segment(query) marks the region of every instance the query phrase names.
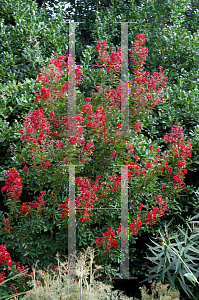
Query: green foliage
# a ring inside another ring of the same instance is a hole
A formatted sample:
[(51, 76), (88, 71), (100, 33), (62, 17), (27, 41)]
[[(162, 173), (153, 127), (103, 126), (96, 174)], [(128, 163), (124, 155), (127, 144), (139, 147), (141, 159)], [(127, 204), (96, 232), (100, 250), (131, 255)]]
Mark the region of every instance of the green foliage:
[[(63, 21), (63, 17), (61, 14), (58, 19), (51, 16), (49, 21), (49, 16), (45, 9), (38, 9), (36, 2), (29, 0), (24, 1), (18, 0), (10, 0), (6, 1), (1, 1), (1, 38), (0, 42), (1, 48), (1, 83), (5, 83), (9, 80), (21, 81), (27, 78), (35, 78), (35, 72), (38, 72), (41, 65), (46, 63), (48, 59), (54, 53), (63, 54), (67, 52), (68, 48), (68, 26)], [(12, 25), (8, 20), (11, 18), (13, 20)]]
[[(26, 78), (24, 81), (16, 83), (16, 80), (8, 81), (7, 84), (2, 84), (0, 102), (0, 145), (1, 149), (0, 164), (0, 174), (5, 173), (4, 169), (5, 170), (16, 164), (14, 148), (19, 147), (21, 143), (19, 139), (19, 131), (21, 128), (21, 121), (23, 116), (29, 112), (33, 107), (32, 99), (35, 95), (35, 90), (39, 87), (35, 80), (31, 80)], [(0, 180), (4, 180), (2, 177)]]
[(61, 54), (66, 54), (68, 50), (68, 25), (65, 21), (62, 13), (56, 18), (52, 16), (44, 9), (39, 9), (37, 3), (31, 0), (8, 0), (6, 1), (0, 0), (1, 11), (0, 14), (0, 79), (0, 145), (1, 149), (0, 164), (0, 174), (15, 163), (15, 159), (9, 149), (10, 145), (20, 145), (18, 133), (23, 116), (32, 109), (32, 100), (39, 85), (35, 81), (36, 74), (40, 71), (41, 66), (46, 64), (49, 59), (54, 53)]
[(197, 72), (196, 63), (198, 59), (198, 43), (197, 30), (192, 33), (186, 28), (184, 28), (185, 16), (185, 12), (189, 10), (193, 11), (192, 20), (196, 26), (197, 22), (196, 15), (197, 10), (194, 6), (194, 4), (190, 4), (188, 0), (181, 1), (177, 0), (171, 2), (167, 0), (165, 1), (158, 0), (154, 1), (141, 1), (137, 5), (137, 1), (131, 0), (126, 6), (120, 1), (114, 1), (110, 9), (107, 9), (105, 16), (103, 12), (97, 13), (96, 25), (96, 29), (94, 29), (93, 36), (94, 39), (104, 39), (107, 43), (120, 44), (121, 36), (120, 38), (121, 25), (114, 22), (129, 22), (129, 41), (134, 39), (137, 32), (142, 32), (146, 34), (147, 46), (153, 45), (153, 49), (149, 56), (148, 67), (150, 71), (154, 70), (160, 65), (162, 65), (167, 74), (170, 82), (175, 82), (180, 75), (183, 69), (187, 71)]

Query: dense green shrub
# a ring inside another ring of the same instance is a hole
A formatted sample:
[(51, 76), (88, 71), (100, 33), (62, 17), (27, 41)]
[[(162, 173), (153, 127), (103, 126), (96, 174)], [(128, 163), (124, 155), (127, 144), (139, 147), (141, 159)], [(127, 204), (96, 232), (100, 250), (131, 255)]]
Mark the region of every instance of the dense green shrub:
[(45, 9), (39, 8), (37, 4), (33, 1), (29, 0), (24, 1), (20, 0), (9, 0), (7, 1), (0, 1), (1, 10), (0, 15), (0, 60), (0, 146), (1, 150), (0, 161), (0, 180), (3, 180), (2, 176), (7, 168), (13, 165), (14, 161), (14, 156), (10, 150), (10, 144), (13, 146), (20, 144), (18, 133), (23, 116), (32, 109), (32, 100), (39, 85), (35, 81), (36, 74), (40, 71), (41, 66), (47, 63), (54, 53), (61, 54), (66, 54), (68, 50), (68, 23), (64, 20), (64, 16), (61, 14), (56, 18), (51, 16)]

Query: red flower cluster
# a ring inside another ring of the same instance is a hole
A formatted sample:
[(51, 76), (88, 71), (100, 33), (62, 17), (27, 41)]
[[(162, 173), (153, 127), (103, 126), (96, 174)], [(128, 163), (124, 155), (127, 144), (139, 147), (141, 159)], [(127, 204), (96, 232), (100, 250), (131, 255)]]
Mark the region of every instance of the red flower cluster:
[(133, 100), (130, 101), (133, 103), (133, 113), (134, 113), (138, 114), (141, 110), (145, 109), (149, 110), (153, 107), (158, 104), (164, 99), (162, 87), (165, 87), (166, 85), (165, 81), (167, 81), (167, 77), (164, 77), (164, 72), (162, 72), (162, 67), (159, 67), (160, 71), (160, 73), (156, 72), (155, 71), (152, 78), (152, 75), (148, 72), (144, 72), (140, 73), (137, 69), (135, 72), (134, 84), (133, 85), (132, 92)]
[(115, 89), (107, 90), (106, 94), (109, 100), (110, 98), (111, 102), (110, 104), (109, 102), (109, 107), (115, 107), (115, 105), (120, 108), (120, 104), (122, 101), (122, 95), (124, 99), (125, 98), (128, 97), (128, 92), (131, 90), (132, 86), (131, 82), (128, 83), (130, 84), (125, 83), (120, 80), (119, 86)]
[[(62, 69), (67, 67), (67, 64), (65, 60), (68, 58), (69, 58), (69, 57), (68, 53), (66, 56), (60, 56), (59, 58), (55, 53), (55, 57), (57, 56), (57, 57), (56, 59), (52, 59), (52, 62), (51, 60), (50, 65), (53, 64), (61, 71), (62, 71)], [(50, 70), (50, 67), (49, 68)]]
[(142, 46), (145, 42), (145, 36), (144, 34), (140, 34), (138, 35), (137, 36), (138, 40), (135, 40), (130, 51), (131, 55), (131, 57), (136, 68), (140, 69), (145, 63), (146, 65), (145, 61), (147, 60), (148, 52), (148, 48), (146, 47), (142, 47)]
[[(69, 72), (72, 77), (73, 75), (72, 73), (74, 73), (75, 79), (76, 84), (80, 86), (82, 73), (80, 66), (75, 66), (74, 72), (70, 69), (74, 64), (74, 60), (67, 54), (66, 56), (62, 56), (58, 57), (57, 58), (52, 60), (47, 67), (48, 68), (43, 68), (42, 73), (38, 73), (38, 77), (37, 82), (41, 81), (50, 88), (50, 84), (54, 82), (59, 82), (59, 79), (62, 78), (63, 74), (63, 70), (67, 68), (67, 74), (68, 76)], [(47, 103), (48, 106), (54, 102), (57, 98), (64, 98), (67, 96), (63, 93), (65, 93), (69, 90), (68, 81), (66, 81), (60, 86), (59, 87), (59, 91), (57, 87), (53, 92), (50, 92), (50, 89), (46, 89), (45, 87), (41, 87), (41, 94), (37, 96), (34, 105), (39, 99), (44, 100), (43, 102)], [(67, 64), (66, 59), (68, 59), (68, 63)]]
[[(12, 284), (9, 289), (10, 293), (13, 294), (17, 294), (18, 292), (15, 286)], [(16, 296), (14, 297), (13, 297), (10, 299), (17, 300), (18, 297)]]
[[(171, 149), (170, 152), (173, 157), (174, 158), (178, 159), (176, 173), (174, 173), (174, 178), (173, 176), (174, 183), (174, 187), (178, 189), (182, 187), (185, 188), (185, 184), (183, 180), (184, 176), (187, 172), (186, 165), (186, 160), (187, 158), (192, 156), (192, 151), (191, 153), (192, 148), (191, 144), (187, 141), (184, 142), (182, 128), (179, 126), (173, 125), (173, 129), (172, 127), (170, 134), (164, 136), (163, 141), (168, 144), (169, 144)], [(168, 170), (170, 175), (172, 175), (172, 167), (168, 166), (164, 168)]]
[(140, 133), (140, 127), (143, 125), (139, 122), (137, 123), (136, 123), (132, 126), (135, 127), (136, 132), (139, 133)]
[(45, 88), (46, 87), (41, 87), (41, 94), (36, 97), (35, 101), (36, 103), (38, 99), (40, 99), (44, 100), (50, 98), (51, 96), (50, 90)]
[[(41, 81), (44, 83), (46, 83), (53, 80), (54, 78), (58, 78), (62, 76), (63, 74), (63, 69), (66, 68), (67, 68), (67, 64), (65, 60), (68, 58), (68, 55), (64, 56), (62, 56), (55, 58), (57, 59), (52, 59), (52, 60), (47, 68), (46, 72), (45, 73), (45, 69), (43, 73), (38, 73), (38, 77), (37, 82)], [(55, 56), (57, 56), (56, 54)]]
[(22, 169), (27, 173), (28, 171), (28, 167), (26, 166)]
[[(100, 189), (97, 183), (100, 177), (96, 177), (96, 182), (93, 183), (91, 188), (90, 182), (91, 180), (86, 177), (77, 177), (75, 180), (77, 187), (81, 190), (82, 196), (78, 197), (75, 198), (75, 203), (78, 207), (83, 209), (83, 217), (79, 218), (81, 219), (79, 220), (83, 222), (90, 218), (91, 214), (88, 210), (93, 208), (93, 204), (98, 200), (95, 193), (98, 189)], [(64, 204), (60, 204), (60, 211), (62, 211), (63, 209), (62, 216), (62, 220), (65, 215), (67, 217), (69, 212), (68, 208), (69, 198), (67, 198)]]
[(152, 211), (148, 212), (146, 219), (143, 219), (145, 222), (152, 226), (153, 225), (157, 222), (158, 218), (164, 215), (164, 211), (168, 208), (166, 208), (167, 202), (165, 197), (165, 201), (163, 201), (162, 195), (158, 195), (156, 199), (159, 207), (155, 206), (152, 206)]
[(47, 67), (46, 73), (44, 69), (43, 72), (44, 73), (38, 73), (38, 77), (37, 82), (41, 81), (44, 83), (49, 83), (47, 82), (52, 81), (56, 78), (57, 79), (63, 76), (63, 70), (67, 68), (68, 64), (65, 59), (69, 59), (69, 64), (71, 67), (74, 63), (73, 59), (67, 54), (66, 56), (62, 56), (58, 57), (55, 53), (55, 57), (57, 58), (51, 60), (51, 61)]
[(62, 211), (62, 220), (65, 216), (68, 217), (69, 215), (69, 209), (68, 208), (69, 198), (67, 198), (63, 204), (60, 204), (60, 211)]
[(44, 163), (43, 161), (41, 165), (42, 167), (43, 168), (50, 166), (48, 167), (52, 166), (51, 165), (47, 159)]
[(140, 230), (142, 225), (142, 221), (149, 224), (151, 226), (155, 224), (157, 222), (158, 218), (165, 214), (164, 213), (164, 212), (167, 208), (166, 207), (167, 203), (166, 199), (164, 202), (162, 195), (158, 195), (156, 198), (156, 204), (159, 206), (152, 206), (152, 211), (148, 212), (147, 216), (141, 220), (140, 212), (144, 206), (141, 202), (139, 205), (139, 211), (136, 221), (134, 218), (132, 223), (130, 223), (130, 233), (133, 233), (133, 235), (137, 235), (138, 234), (138, 230)]
[(76, 197), (76, 203), (80, 208), (80, 206), (84, 208), (83, 215), (82, 219), (81, 217), (80, 220), (81, 222), (86, 221), (86, 219), (90, 219), (91, 214), (88, 210), (93, 208), (93, 204), (99, 199), (96, 196), (95, 191), (97, 191), (97, 186), (95, 182), (91, 188), (90, 182), (91, 180), (86, 177), (79, 177), (75, 179), (77, 186), (81, 191), (82, 192), (82, 196), (78, 197)]
[(115, 156), (115, 151), (112, 151), (110, 155), (113, 159)]
[(58, 265), (57, 267), (56, 265), (52, 267), (53, 272), (54, 271), (57, 271), (58, 269)]
[(8, 217), (7, 219), (5, 219), (4, 231), (8, 232), (9, 230), (13, 228), (13, 227), (10, 226), (10, 221)]
[(138, 214), (136, 221), (134, 218), (133, 221), (134, 222), (130, 223), (130, 233), (133, 233), (133, 235), (137, 235), (138, 234), (138, 230), (140, 230), (142, 224), (140, 215)]
[(107, 252), (108, 252), (110, 248), (116, 249), (116, 248), (118, 244), (118, 243), (115, 238), (116, 236), (116, 234), (112, 228), (113, 227), (109, 227), (106, 233), (106, 236), (103, 232), (102, 234), (103, 238), (99, 239), (99, 237), (97, 237), (95, 243), (96, 245), (103, 244), (106, 246)]
[[(77, 154), (81, 157), (80, 162), (83, 162), (86, 156), (92, 155), (92, 150), (95, 150), (93, 142), (85, 143), (83, 136), (83, 123), (95, 134), (99, 137), (101, 134), (105, 143), (111, 137), (107, 135), (106, 119), (107, 119), (104, 107), (100, 106), (96, 110), (96, 114), (92, 113), (91, 97), (85, 97), (86, 103), (79, 112), (79, 116), (75, 116), (76, 120), (76, 134), (69, 138), (66, 132), (70, 126), (68, 118), (63, 116), (56, 104), (60, 97), (65, 98), (64, 93), (68, 91), (70, 87), (67, 81), (62, 84), (59, 80), (63, 75), (63, 70), (67, 65), (65, 58), (69, 59), (69, 71), (74, 62), (72, 58), (68, 56), (62, 56), (52, 61), (43, 73), (38, 75), (38, 81), (42, 81), (46, 87), (41, 87), (41, 93), (36, 98), (36, 102), (44, 106), (44, 108), (49, 114), (49, 119), (46, 119), (41, 108), (29, 113), (29, 116), (25, 118), (25, 122), (21, 132), (23, 141), (28, 141), (31, 145), (41, 146), (43, 152), (53, 148), (54, 142), (56, 152), (60, 151), (62, 159), (66, 162), (65, 155), (62, 150), (66, 144), (66, 141), (73, 145), (81, 145), (84, 151)], [(145, 42), (145, 35), (138, 35), (138, 41), (134, 42), (131, 53), (136, 68), (134, 81), (128, 83), (131, 90), (130, 99), (133, 110), (134, 125), (133, 126), (137, 132), (140, 132), (141, 123), (134, 120), (149, 110), (164, 99), (162, 92), (166, 84), (167, 79), (162, 71), (162, 67), (159, 67), (160, 72), (154, 72), (153, 76), (145, 72), (141, 73), (143, 65), (144, 65), (148, 55), (148, 49), (142, 46)], [(171, 149), (172, 156), (176, 158), (177, 175), (167, 161), (160, 161), (159, 148), (153, 151), (152, 144), (149, 148), (152, 152), (154, 159), (149, 159), (143, 164), (138, 156), (134, 155), (128, 167), (128, 179), (132, 178), (131, 169), (133, 169), (135, 176), (146, 176), (150, 177), (154, 174), (161, 173), (166, 169), (170, 175), (174, 175), (174, 184), (179, 188), (182, 184), (182, 177), (186, 172), (186, 158), (191, 155), (191, 146), (186, 142), (184, 143), (181, 130), (174, 126), (170, 134), (164, 137), (164, 141), (174, 148)], [(75, 179), (78, 191), (80, 196), (75, 198), (75, 204), (78, 208), (83, 210), (83, 215), (79, 220), (83, 222), (90, 219), (91, 214), (89, 210), (94, 209), (94, 204), (98, 199), (96, 195), (98, 190), (102, 193), (98, 197), (107, 196), (108, 191), (115, 192), (120, 189), (121, 185), (120, 181), (121, 177), (113, 173), (109, 177), (110, 182), (108, 184), (102, 183), (100, 188), (98, 182), (101, 176), (97, 176), (96, 181), (91, 187), (90, 179), (81, 177)], [(145, 206), (141, 203), (139, 205), (139, 210), (130, 226), (130, 232), (136, 237), (143, 223), (153, 225), (165, 212), (167, 203), (163, 200), (162, 195), (158, 195), (155, 203), (152, 207), (151, 211), (145, 213), (145, 218), (143, 219)], [(101, 63), (105, 65), (112, 81), (114, 81), (114, 75), (121, 70), (121, 47), (116, 54), (115, 52), (108, 54), (106, 42), (102, 42), (98, 41), (96, 48), (100, 56)], [(105, 89), (102, 85), (96, 87), (98, 94), (102, 94), (106, 98), (111, 99), (109, 106), (120, 106), (122, 95), (122, 90), (127, 91), (127, 85), (120, 81), (120, 85), (116, 89), (108, 90), (105, 94)], [(116, 240), (116, 234), (110, 226), (106, 234), (102, 233), (103, 239), (97, 238), (95, 244), (105, 244), (108, 251), (111, 247), (115, 250), (118, 244)], [(23, 203), (20, 210), (22, 215), (29, 215), (31, 211), (35, 208), (41, 213), (45, 208), (42, 198), (44, 192), (41, 191), (41, 196), (33, 203)], [(69, 198), (62, 204), (60, 204), (60, 211), (62, 211), (62, 219), (68, 216), (68, 210)], [(76, 84), (80, 80), (82, 73), (78, 67), (76, 70)], [(131, 156), (134, 151), (134, 146), (128, 145), (126, 149)], [(115, 144), (121, 138), (118, 132), (118, 137), (114, 134), (114, 139), (109, 142)], [(45, 157), (45, 161), (41, 162), (42, 167), (50, 166), (49, 161)], [(116, 152), (111, 148), (111, 157), (115, 157)], [(116, 124), (116, 132), (121, 128), (121, 124)], [(121, 233), (122, 228), (118, 228), (118, 233)], [(36, 150), (31, 149), (32, 156)], [(65, 140), (59, 140), (62, 136)], [(52, 135), (51, 133), (50, 126), (52, 126)], [(54, 137), (54, 141), (49, 139)], [(74, 75), (71, 71), (70, 76)], [(44, 146), (49, 145), (48, 149)], [(5, 225), (9, 226), (9, 222)]]
[(28, 113), (30, 114), (24, 118), (25, 121), (23, 126), (20, 132), (23, 136), (21, 138), (22, 140), (27, 141), (31, 144), (35, 145), (36, 144), (40, 144), (48, 139), (51, 134), (50, 127), (50, 123), (47, 121), (42, 109), (38, 109), (36, 110)]
[(40, 191), (40, 195), (41, 194), (38, 198), (37, 196), (37, 201), (33, 202), (34, 203), (30, 202), (24, 202), (22, 205), (20, 210), (22, 215), (24, 215), (29, 216), (31, 211), (35, 208), (39, 207), (38, 208), (39, 213), (42, 213), (42, 211), (46, 210), (44, 203), (44, 200), (42, 200), (43, 195), (44, 197), (45, 191)]
[[(109, 175), (109, 180), (110, 182), (106, 185), (105, 190), (105, 191), (109, 191), (114, 192), (118, 190), (121, 187), (120, 178), (121, 180), (121, 176), (117, 176), (113, 171), (112, 175)], [(104, 186), (105, 184), (103, 183), (100, 185)], [(102, 195), (99, 195), (99, 197), (102, 197)]]
[(107, 134), (107, 131), (108, 127), (106, 127), (106, 121), (107, 119), (105, 111), (103, 107), (99, 106), (98, 109), (96, 109), (97, 114), (92, 114), (91, 116), (87, 116), (88, 119), (92, 118), (92, 121), (86, 123), (86, 126), (91, 128), (93, 129), (93, 133), (97, 132), (98, 137), (100, 135), (99, 130), (96, 129), (99, 128), (103, 128), (103, 133), (106, 134)]
[[(165, 81), (169, 80), (164, 76), (161, 65), (159, 68), (161, 72), (154, 72), (152, 77), (149, 72), (141, 72), (142, 70), (148, 55), (148, 48), (142, 46), (145, 42), (145, 35), (140, 34), (136, 37), (139, 39), (133, 43), (132, 50), (130, 51), (134, 66), (135, 66), (135, 77), (133, 81), (129, 81), (128, 84), (125, 83), (120, 80), (119, 86), (110, 90), (106, 91), (106, 95), (111, 102), (107, 105), (110, 107), (115, 107), (115, 105), (120, 108), (120, 106), (122, 95), (126, 98), (127, 94), (125, 93), (128, 91), (131, 107), (132, 105), (133, 120), (144, 113), (145, 114), (151, 110), (155, 106), (161, 102), (164, 98), (163, 93), (163, 89), (166, 85)], [(106, 65), (109, 72), (112, 70), (116, 73), (120, 71), (121, 65), (121, 50), (120, 48), (116, 56), (116, 53), (112, 52), (111, 56), (110, 56), (107, 50), (107, 46), (106, 42), (102, 42), (98, 41), (96, 47), (95, 47), (100, 56), (101, 63)], [(103, 93), (103, 87), (96, 86), (98, 93)], [(140, 123), (135, 123), (134, 126), (137, 132), (140, 132), (140, 128), (136, 125)], [(114, 61), (109, 57), (114, 57)], [(118, 64), (119, 67), (114, 67)], [(98, 61), (95, 62), (99, 65)]]
[(83, 71), (82, 73), (81, 68), (80, 66), (77, 66), (75, 70), (76, 78), (76, 84), (79, 85), (81, 84), (81, 80), (80, 82), (81, 79), (82, 74), (83, 76)]
[(5, 272), (1, 271), (0, 274), (0, 283), (4, 281), (5, 277), (6, 273), (5, 275)]
[(13, 166), (12, 170), (8, 170), (6, 173), (6, 174), (8, 177), (5, 183), (5, 185), (1, 190), (2, 192), (6, 191), (8, 194), (8, 195), (10, 198), (19, 199), (20, 195), (21, 195), (23, 186), (22, 183), (23, 182), (19, 174), (15, 168)]
[[(121, 46), (118, 50), (118, 52), (111, 52), (111, 56), (108, 52), (107, 47), (107, 43), (105, 42), (98, 41), (96, 46), (95, 47), (96, 50), (100, 57), (100, 60), (103, 65), (108, 65), (107, 70), (108, 71), (114, 70), (112, 71), (115, 72), (119, 72), (121, 69), (121, 60), (122, 62), (121, 55)], [(99, 61), (95, 61), (97, 65), (99, 65)]]
[(173, 125), (173, 128), (172, 128), (170, 133), (169, 134), (164, 136), (163, 138), (163, 142), (168, 144), (172, 144), (177, 145), (179, 143), (183, 143), (184, 139), (183, 141), (183, 132), (180, 126)]
[(8, 249), (3, 245), (1, 243), (0, 248), (0, 266), (1, 268), (4, 264), (7, 268), (7, 269), (12, 266), (13, 263), (11, 258), (9, 252), (5, 251)]
[(128, 232), (127, 230), (126, 232), (126, 230), (121, 224), (120, 227), (118, 229), (118, 234), (124, 234), (127, 238)]
[[(16, 262), (18, 263), (14, 263), (12, 264), (17, 266), (17, 273), (23, 272), (23, 271), (27, 270), (28, 266), (29, 265), (27, 265), (20, 267), (20, 263)], [(25, 278), (26, 276), (24, 273), (23, 277)]]

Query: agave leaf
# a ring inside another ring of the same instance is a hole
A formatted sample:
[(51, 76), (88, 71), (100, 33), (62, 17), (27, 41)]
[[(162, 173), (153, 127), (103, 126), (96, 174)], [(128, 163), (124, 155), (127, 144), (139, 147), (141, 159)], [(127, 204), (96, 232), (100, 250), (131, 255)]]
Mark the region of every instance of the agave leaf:
[(184, 276), (185, 270), (184, 271), (181, 267), (179, 270), (179, 273), (182, 280), (184, 283), (185, 284)]
[[(198, 214), (191, 218), (190, 220), (199, 219), (199, 212)], [(195, 221), (198, 223), (199, 223), (199, 221)]]
[(196, 249), (192, 246), (190, 246), (189, 249), (190, 250), (197, 254), (199, 254), (199, 250)]
[(153, 279), (157, 279), (159, 275), (160, 274), (154, 274), (147, 277), (147, 278), (142, 281), (139, 282), (142, 283), (148, 281), (149, 282), (153, 280)]
[(179, 226), (177, 227), (180, 232), (185, 236), (186, 236), (186, 234), (184, 230), (180, 227)]
[(156, 253), (156, 251), (152, 249), (148, 249), (155, 255), (156, 255), (160, 252), (158, 250)]
[(198, 241), (199, 237), (199, 232), (198, 232), (196, 233), (195, 233), (190, 236), (190, 240), (194, 240), (196, 238)]
[[(194, 268), (193, 265), (192, 265), (188, 263), (186, 263), (186, 264), (191, 271), (199, 274), (199, 270)], [(186, 268), (188, 272), (190, 271)]]
[(178, 279), (182, 288), (189, 297), (190, 297), (190, 295), (194, 298), (192, 299), (196, 299), (192, 293), (188, 285), (184, 284), (182, 280), (179, 278)]
[(160, 253), (156, 256), (156, 260), (162, 261), (163, 260), (164, 262), (164, 257), (162, 257), (163, 255), (164, 254)]
[(180, 251), (180, 255), (179, 253), (180, 257), (182, 257), (183, 252), (184, 254), (185, 247), (182, 247)]
[[(157, 267), (157, 266), (154, 267), (149, 270), (152, 272), (157, 272), (158, 274)], [(161, 266), (162, 268), (162, 265)]]
[(178, 244), (177, 242), (175, 247), (178, 247), (179, 252), (180, 251), (182, 247), (180, 246), (184, 244), (184, 241), (180, 242), (178, 239)]
[(185, 276), (189, 279), (194, 282), (197, 282), (197, 278), (191, 273), (187, 273), (183, 275)]
[(187, 258), (189, 262), (190, 260), (194, 265), (198, 265), (198, 263), (196, 263), (192, 260), (199, 260), (198, 258), (190, 255), (186, 254), (186, 260)]
[(172, 288), (175, 288), (174, 282), (173, 282), (171, 274), (168, 270), (167, 272), (167, 274), (169, 281), (169, 283)]
[(161, 269), (164, 264), (164, 257), (159, 263), (157, 270), (157, 273), (159, 273)]
[(175, 271), (172, 276), (172, 282), (174, 283), (176, 281), (176, 277), (177, 275)]
[(156, 257), (152, 257), (148, 256), (146, 258), (148, 259), (152, 262), (156, 264), (160, 264), (158, 263), (160, 262), (156, 261)]
[[(160, 248), (160, 247), (159, 243), (157, 243), (153, 240), (150, 239), (151, 243), (152, 241), (154, 245), (159, 246), (157, 247), (155, 248)], [(150, 248), (154, 248), (154, 246), (151, 246), (147, 244), (148, 247)]]
[(179, 265), (182, 264), (181, 260), (178, 258), (176, 265), (175, 272), (177, 272)]

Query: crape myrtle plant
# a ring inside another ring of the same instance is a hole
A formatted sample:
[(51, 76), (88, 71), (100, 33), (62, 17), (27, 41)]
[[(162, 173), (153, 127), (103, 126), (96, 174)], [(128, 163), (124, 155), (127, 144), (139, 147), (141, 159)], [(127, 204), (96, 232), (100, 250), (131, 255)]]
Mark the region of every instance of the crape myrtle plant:
[[(116, 53), (108, 49), (105, 41), (98, 41), (95, 47), (99, 56), (94, 72), (97, 81), (96, 90), (84, 98), (78, 88), (81, 83), (82, 70), (78, 66), (73, 70), (74, 59), (68, 55), (54, 58), (38, 75), (37, 81), (41, 83), (41, 87), (37, 94), (34, 102), (35, 108), (24, 119), (23, 127), (20, 132), (23, 145), (16, 155), (20, 171), (14, 167), (7, 171), (5, 185), (2, 189), (3, 194), (7, 197), (8, 212), (4, 214), (1, 233), (1, 238), (6, 246), (13, 251), (21, 263), (32, 265), (38, 258), (40, 266), (46, 266), (53, 261), (57, 251), (61, 254), (67, 255), (69, 206), (69, 165), (76, 165), (75, 169), (77, 250), (90, 245), (96, 249), (96, 263), (104, 265), (105, 274), (117, 275), (119, 271), (120, 245), (121, 232), (124, 228), (120, 227), (121, 217), (120, 210), (115, 208), (121, 208), (121, 165), (128, 167), (129, 239), (132, 244), (142, 231), (150, 231), (153, 226), (165, 213), (168, 208), (173, 208), (172, 195), (179, 193), (185, 186), (184, 177), (187, 172), (186, 161), (191, 155), (192, 146), (188, 141), (184, 141), (183, 134), (180, 124), (174, 125), (170, 132), (160, 140), (154, 141), (140, 133), (144, 122), (154, 107), (164, 100), (164, 90), (167, 80), (161, 67), (153, 75), (143, 70), (148, 54), (148, 48), (144, 46), (145, 40), (145, 34), (139, 34), (132, 45), (129, 55), (134, 67), (134, 79), (126, 83), (121, 81), (120, 74), (123, 59), (121, 47)], [(75, 78), (77, 94), (77, 111), (75, 116), (76, 124), (76, 134), (71, 136), (69, 130), (68, 107), (68, 100), (71, 87), (69, 77)], [(120, 118), (122, 93), (126, 85), (128, 89), (129, 107), (129, 123), (131, 134), (127, 137), (123, 135), (121, 130), (122, 126)], [(20, 199), (23, 195), (23, 188), (29, 197), (22, 203)]]

